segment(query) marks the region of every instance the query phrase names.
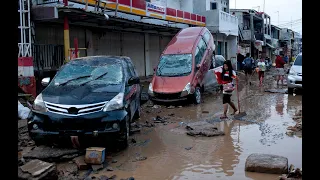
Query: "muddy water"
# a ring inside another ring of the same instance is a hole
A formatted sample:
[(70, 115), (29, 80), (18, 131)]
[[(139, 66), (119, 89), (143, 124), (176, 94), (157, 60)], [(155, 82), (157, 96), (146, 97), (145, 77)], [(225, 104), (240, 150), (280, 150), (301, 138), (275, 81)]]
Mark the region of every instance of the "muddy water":
[[(112, 155), (118, 162), (110, 165), (115, 171), (109, 172), (104, 170), (98, 173), (110, 176), (115, 174), (119, 179), (124, 178), (133, 177), (140, 180), (160, 179), (158, 180), (171, 179), (253, 179), (264, 180), (277, 179), (279, 175), (273, 175), (254, 173), (249, 173), (244, 171), (246, 158), (252, 153), (269, 153), (284, 156), (289, 159), (289, 164), (293, 164), (297, 167), (302, 167), (302, 139), (299, 137), (290, 137), (285, 134), (287, 127), (295, 124), (292, 118), (297, 110), (301, 109), (301, 95), (294, 96), (285, 94), (273, 93), (265, 93), (260, 89), (254, 86), (243, 87), (240, 96), (248, 96), (240, 101), (248, 115), (243, 120), (239, 121), (230, 119), (215, 123), (216, 127), (225, 132), (225, 136), (213, 137), (190, 137), (185, 134), (185, 127), (178, 122), (183, 122), (187, 123), (207, 119), (217, 119), (222, 112), (221, 102), (222, 102), (220, 95), (212, 94), (207, 94), (204, 98), (204, 102), (200, 105), (185, 105), (181, 108), (168, 109), (164, 106), (156, 109), (145, 107), (140, 121), (151, 120), (157, 115), (162, 117), (166, 116), (170, 117), (169, 121), (173, 122), (166, 125), (160, 124), (156, 124), (156, 128), (145, 128), (138, 134), (132, 136), (137, 142), (118, 154)], [(143, 161), (136, 161), (136, 157), (148, 157)], [(170, 114), (174, 114), (174, 117), (168, 116)], [(184, 148), (192, 148), (189, 150)]]

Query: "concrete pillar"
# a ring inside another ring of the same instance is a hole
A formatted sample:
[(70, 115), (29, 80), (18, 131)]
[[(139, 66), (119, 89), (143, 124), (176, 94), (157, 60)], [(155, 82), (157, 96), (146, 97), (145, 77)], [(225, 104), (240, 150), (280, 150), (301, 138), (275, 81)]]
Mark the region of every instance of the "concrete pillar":
[(223, 35), (222, 49), (222, 54), (225, 58), (227, 61), (227, 56), (225, 46), (225, 41), (226, 43), (225, 39), (226, 39), (225, 35)]
[(153, 75), (153, 67), (150, 66), (152, 66), (150, 61), (149, 42), (149, 34), (147, 33), (145, 33), (144, 38), (144, 43), (145, 59), (144, 57), (145, 63), (145, 76)]
[(253, 15), (254, 14), (250, 13), (250, 23), (251, 35), (250, 50), (250, 56), (253, 56), (253, 50), (252, 52), (253, 47), (252, 47), (254, 40), (254, 26), (253, 19)]

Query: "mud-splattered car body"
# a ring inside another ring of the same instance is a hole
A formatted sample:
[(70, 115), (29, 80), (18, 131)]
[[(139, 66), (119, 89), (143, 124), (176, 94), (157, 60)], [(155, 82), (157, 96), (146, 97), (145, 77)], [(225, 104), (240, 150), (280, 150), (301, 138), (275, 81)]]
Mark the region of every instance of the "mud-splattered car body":
[(183, 100), (190, 98), (198, 105), (201, 101), (201, 91), (203, 91), (203, 80), (211, 65), (213, 53), (215, 49), (215, 46), (213, 42), (213, 36), (207, 28), (203, 27), (192, 27), (183, 29), (171, 40), (162, 54), (149, 87), (149, 95), (151, 100), (158, 101), (162, 101), (167, 102)]
[(140, 102), (141, 90), (140, 81), (136, 71), (129, 57), (107, 56), (93, 56), (73, 60), (62, 67), (61, 69), (41, 94), (39, 94), (34, 103), (32, 112), (28, 119), (28, 127), (31, 138), (37, 142), (43, 142), (40, 140), (54, 139), (62, 137), (79, 136), (98, 137), (116, 135), (126, 146), (131, 121), (136, 117), (140, 117)]

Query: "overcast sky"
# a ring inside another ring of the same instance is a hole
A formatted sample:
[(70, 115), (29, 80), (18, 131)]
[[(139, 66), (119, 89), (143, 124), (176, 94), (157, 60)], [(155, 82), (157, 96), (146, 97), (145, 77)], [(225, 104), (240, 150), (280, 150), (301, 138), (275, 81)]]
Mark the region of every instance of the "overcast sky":
[[(265, 0), (265, 12), (269, 15), (271, 16), (271, 24), (281, 27), (286, 27), (291, 29), (291, 20), (292, 22), (292, 29), (297, 32), (302, 33), (302, 0)], [(258, 6), (260, 6), (260, 11), (263, 11), (263, 8), (264, 0), (230, 0), (230, 9), (234, 9), (236, 4), (236, 9), (253, 9), (258, 10)], [(279, 24), (278, 21), (278, 13), (275, 11), (279, 11)]]

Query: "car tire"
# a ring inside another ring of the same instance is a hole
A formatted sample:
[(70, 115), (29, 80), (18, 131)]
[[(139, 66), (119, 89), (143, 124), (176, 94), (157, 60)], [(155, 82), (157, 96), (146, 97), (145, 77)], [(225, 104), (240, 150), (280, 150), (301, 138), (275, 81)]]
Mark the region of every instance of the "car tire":
[(293, 88), (288, 88), (288, 94), (293, 94)]
[(120, 140), (119, 142), (120, 148), (124, 149), (128, 147), (129, 138), (130, 128), (130, 114), (128, 114), (125, 119), (125, 123), (123, 123), (123, 135)]
[(200, 87), (196, 87), (195, 92), (193, 94), (193, 100), (194, 104), (200, 104), (201, 102), (201, 88)]

